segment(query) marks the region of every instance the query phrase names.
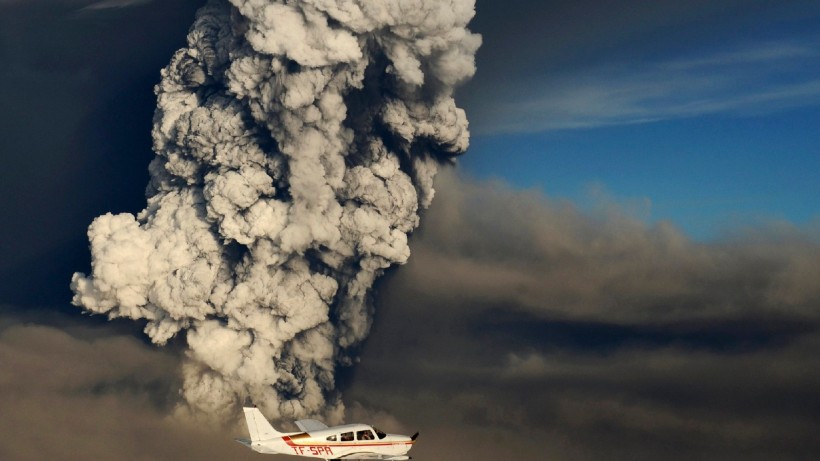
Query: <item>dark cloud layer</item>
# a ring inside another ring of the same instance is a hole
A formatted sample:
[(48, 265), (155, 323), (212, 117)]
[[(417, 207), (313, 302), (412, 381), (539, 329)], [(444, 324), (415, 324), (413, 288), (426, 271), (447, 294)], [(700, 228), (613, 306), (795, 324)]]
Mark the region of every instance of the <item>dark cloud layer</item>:
[(648, 227), (610, 205), (591, 215), (581, 214), (571, 204), (554, 202), (536, 193), (511, 191), (499, 184), (477, 184), (452, 176), (439, 182), (439, 201), (431, 208), (421, 232), (414, 236), (412, 260), (382, 286), (379, 317), (347, 397), (391, 409), (407, 426), (422, 427), (423, 441), (414, 454), (421, 458), (480, 459), (525, 457), (537, 459), (811, 459), (819, 446), (815, 439), (820, 411), (820, 329), (820, 300), (816, 275), (820, 267), (820, 241), (817, 229), (800, 230), (784, 226), (746, 230), (719, 243), (705, 245), (689, 241), (669, 224)]
[(167, 416), (168, 410), (176, 398), (178, 359), (173, 353), (156, 349), (129, 335), (112, 332), (110, 328), (86, 327), (64, 318), (46, 324), (26, 322), (4, 314), (0, 319), (0, 402), (3, 416), (0, 420), (0, 457), (4, 460), (86, 460), (90, 459), (125, 460), (229, 459), (244, 459), (245, 450), (229, 438), (186, 425)]

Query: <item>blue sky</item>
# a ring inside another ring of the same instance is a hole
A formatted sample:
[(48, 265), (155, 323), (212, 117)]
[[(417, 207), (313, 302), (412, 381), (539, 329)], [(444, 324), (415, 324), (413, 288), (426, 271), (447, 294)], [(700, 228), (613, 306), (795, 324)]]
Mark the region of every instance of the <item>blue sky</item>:
[(499, 29), (488, 19), (482, 22), (482, 7), (492, 19), (499, 5), (479, 2), (475, 27), (485, 35), (485, 49), (479, 54), (477, 79), (462, 90), (473, 133), (471, 151), (459, 161), (464, 172), (480, 178), (498, 178), (522, 188), (539, 188), (549, 195), (568, 199), (584, 207), (615, 202), (647, 221), (669, 220), (694, 238), (708, 240), (740, 226), (785, 220), (801, 226), (817, 220), (820, 188), (816, 179), (820, 158), (817, 136), (820, 117), (820, 5), (809, 2), (746, 2), (692, 3), (685, 7), (659, 1), (654, 9), (629, 1), (612, 8), (602, 4), (592, 14), (557, 2), (543, 8), (517, 0), (511, 14), (521, 15), (519, 36), (495, 40)]

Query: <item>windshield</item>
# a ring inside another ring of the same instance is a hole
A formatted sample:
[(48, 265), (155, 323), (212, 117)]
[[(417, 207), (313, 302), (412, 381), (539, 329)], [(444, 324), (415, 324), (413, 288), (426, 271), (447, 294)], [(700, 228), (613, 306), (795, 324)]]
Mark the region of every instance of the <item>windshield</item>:
[(385, 438), (387, 434), (375, 427), (373, 427), (373, 429), (378, 437), (380, 439), (381, 439)]

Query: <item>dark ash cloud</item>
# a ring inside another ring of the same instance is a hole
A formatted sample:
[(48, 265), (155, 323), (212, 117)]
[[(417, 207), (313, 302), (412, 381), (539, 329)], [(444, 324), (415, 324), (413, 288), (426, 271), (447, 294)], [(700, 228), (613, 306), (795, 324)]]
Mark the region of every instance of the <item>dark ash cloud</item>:
[(237, 412), (240, 402), (251, 398), (267, 416), (284, 419), (320, 416), (332, 423), (343, 413), (343, 403), (335, 385), (335, 367), (352, 361), (346, 351), (367, 337), (371, 315), (369, 288), (388, 266), (405, 263), (410, 253), (406, 237), (418, 224), (418, 211), (428, 206), (434, 195), (432, 184), (439, 163), (464, 152), (469, 144), (468, 119), (452, 98), (455, 87), (475, 72), (473, 56), (482, 39), (465, 28), (474, 14), (474, 0), (415, 2), (411, 12), (403, 2), (271, 2), (211, 0), (197, 12), (186, 46), (178, 50), (161, 73), (152, 136), (156, 156), (151, 162), (146, 208), (139, 213), (102, 214), (88, 226), (93, 271), (72, 276), (73, 304), (88, 312), (148, 321), (144, 333), (161, 346), (180, 333), (188, 343), (182, 393), (193, 415), (219, 420)]
[(815, 439), (820, 411), (820, 295), (815, 278), (820, 268), (820, 233), (814, 228), (800, 230), (781, 225), (742, 231), (715, 244), (692, 243), (668, 223), (649, 227), (611, 206), (593, 215), (579, 213), (571, 204), (553, 201), (533, 192), (515, 192), (498, 183), (479, 184), (450, 175), (438, 183), (439, 200), (425, 217), (426, 222), (412, 240), (414, 257), (381, 286), (377, 321), (347, 396), (370, 406), (389, 408), (406, 426), (421, 429), (423, 437), (413, 455), (427, 458), (480, 459), (523, 457), (542, 459), (810, 459), (819, 447)]
[(128, 460), (152, 459), (159, 460), (200, 459), (212, 457), (223, 459), (251, 459), (242, 447), (232, 442), (231, 437), (241, 435), (240, 426), (231, 426), (223, 432), (210, 432), (168, 417), (169, 410), (177, 398), (179, 357), (174, 353), (156, 349), (130, 335), (112, 332), (111, 328), (89, 327), (64, 317), (55, 322), (33, 323), (5, 314), (0, 318), (0, 403), (4, 415), (0, 423), (0, 459), (12, 461), (52, 459), (67, 460), (107, 459)]

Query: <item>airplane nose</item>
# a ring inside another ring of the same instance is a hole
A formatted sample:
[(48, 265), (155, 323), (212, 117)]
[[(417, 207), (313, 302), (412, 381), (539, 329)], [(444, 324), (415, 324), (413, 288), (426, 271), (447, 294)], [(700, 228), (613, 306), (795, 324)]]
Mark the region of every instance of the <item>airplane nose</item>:
[(413, 442), (417, 436), (417, 434), (416, 434), (412, 437), (411, 437), (404, 435), (397, 435), (391, 434), (389, 437), (388, 441), (390, 441), (396, 443), (402, 443)]

